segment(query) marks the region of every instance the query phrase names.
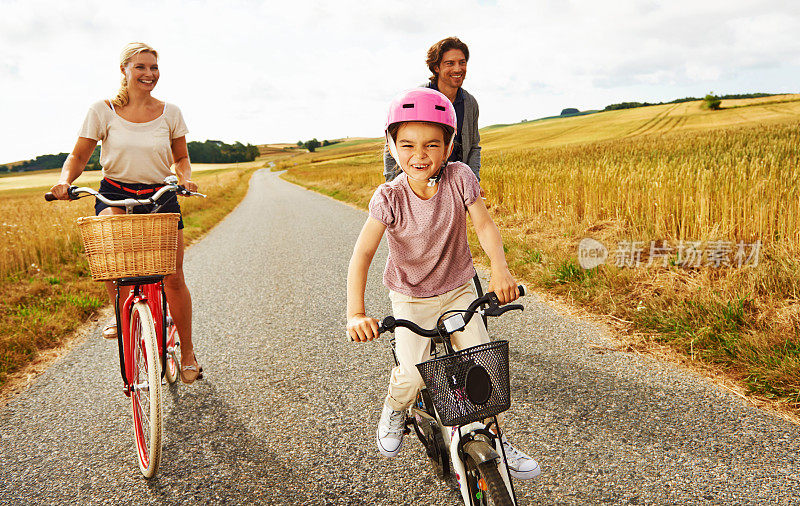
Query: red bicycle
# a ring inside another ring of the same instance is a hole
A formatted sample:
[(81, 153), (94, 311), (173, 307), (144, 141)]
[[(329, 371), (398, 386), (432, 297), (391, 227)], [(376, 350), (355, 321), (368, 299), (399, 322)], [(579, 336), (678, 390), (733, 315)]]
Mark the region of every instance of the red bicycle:
[[(134, 435), (140, 469), (145, 478), (153, 478), (160, 464), (162, 451), (163, 427), (161, 392), (162, 378), (172, 385), (179, 378), (181, 361), (179, 335), (169, 313), (163, 281), (165, 275), (174, 271), (176, 245), (178, 213), (156, 213), (161, 206), (156, 202), (165, 194), (206, 196), (178, 186), (176, 176), (165, 178), (165, 185), (148, 198), (140, 199), (109, 200), (91, 188), (71, 186), (68, 191), (70, 201), (92, 195), (111, 207), (126, 207), (126, 214), (82, 218), (78, 220), (94, 280), (113, 280), (115, 287), (115, 312), (119, 357), (124, 392), (131, 400)], [(136, 206), (154, 206), (149, 214), (132, 214)], [(57, 200), (52, 193), (46, 193), (45, 200)], [(129, 290), (121, 302), (122, 294)]]

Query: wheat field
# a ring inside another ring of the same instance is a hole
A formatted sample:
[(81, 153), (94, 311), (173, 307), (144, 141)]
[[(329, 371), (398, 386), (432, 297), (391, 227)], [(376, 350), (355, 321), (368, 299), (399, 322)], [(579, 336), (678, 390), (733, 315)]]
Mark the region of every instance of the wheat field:
[[(502, 231), (510, 267), (519, 278), (625, 324), (630, 346), (645, 349), (666, 344), (690, 364), (701, 363), (731, 377), (762, 398), (776, 399), (795, 410), (800, 410), (800, 261), (800, 173), (798, 169), (800, 94), (723, 102), (721, 111), (702, 110), (699, 102), (661, 105), (482, 129), (481, 184), (487, 195), (487, 205)], [(625, 241), (709, 244), (713, 241), (762, 245), (759, 260), (743, 267), (714, 268), (703, 263), (687, 269), (673, 261), (646, 265), (647, 253), (642, 256), (643, 265), (630, 268), (609, 263), (587, 272), (577, 265), (578, 243), (587, 236), (600, 241), (610, 250)], [(282, 163), (286, 179), (365, 208), (376, 186), (383, 182), (380, 138), (370, 145), (297, 156)], [(472, 250), (477, 259), (486, 260), (473, 237)]]
[[(0, 391), (10, 375), (35, 358), (39, 351), (56, 346), (68, 338), (73, 330), (108, 302), (103, 283), (91, 282), (80, 238), (75, 221), (77, 217), (94, 214), (92, 197), (70, 202), (47, 202), (42, 198), (47, 187), (0, 191)], [(209, 199), (193, 198), (183, 199), (184, 235), (188, 244), (214, 225), (236, 206), (247, 191), (250, 174), (264, 162), (255, 165), (210, 169), (196, 173), (194, 179)]]

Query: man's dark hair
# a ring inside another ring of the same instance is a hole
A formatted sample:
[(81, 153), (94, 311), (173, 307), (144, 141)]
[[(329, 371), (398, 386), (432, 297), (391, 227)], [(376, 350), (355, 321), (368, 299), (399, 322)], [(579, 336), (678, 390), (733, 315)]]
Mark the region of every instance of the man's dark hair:
[(434, 68), (440, 66), (444, 53), (452, 49), (457, 49), (463, 52), (466, 60), (469, 61), (469, 51), (466, 44), (456, 37), (448, 37), (436, 43), (428, 49), (426, 62), (432, 75), (429, 79), (434, 82), (438, 79), (438, 75)]

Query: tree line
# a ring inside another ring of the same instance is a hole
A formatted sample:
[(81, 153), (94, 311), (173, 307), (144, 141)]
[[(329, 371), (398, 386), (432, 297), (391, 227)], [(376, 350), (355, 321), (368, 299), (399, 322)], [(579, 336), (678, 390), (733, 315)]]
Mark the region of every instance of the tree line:
[(615, 104), (611, 104), (602, 109), (605, 111), (617, 110), (635, 108), (656, 105), (672, 104), (702, 100), (708, 102), (709, 98), (721, 100), (726, 99), (734, 99), (757, 98), (773, 96), (775, 94), (763, 93), (735, 94), (731, 94), (716, 96), (710, 93), (705, 98), (692, 97), (688, 97), (676, 99), (668, 102), (659, 102), (655, 103), (643, 102), (624, 102)]
[(316, 148), (321, 147), (332, 145), (342, 141), (336, 140), (323, 140), (321, 143), (315, 138), (304, 142), (302, 141), (298, 141), (297, 144), (298, 147), (307, 149), (310, 152), (315, 152)]
[[(48, 154), (38, 156), (34, 159), (27, 160), (17, 164), (0, 165), (0, 173), (34, 171), (61, 168), (69, 154), (64, 152), (56, 154)], [(86, 166), (86, 170), (100, 170), (101, 168), (99, 161), (100, 151), (100, 146), (96, 146)]]
[[(230, 144), (215, 140), (208, 140), (204, 142), (191, 141), (187, 144), (190, 160), (199, 163), (227, 163), (252, 161), (261, 154), (255, 145), (238, 143)], [(0, 173), (36, 171), (61, 168), (69, 154), (63, 153), (40, 155), (35, 158), (15, 164), (0, 165)], [(94, 150), (84, 170), (102, 170), (99, 161), (101, 146), (97, 145)]]
[(260, 155), (258, 147), (250, 144), (245, 145), (238, 141), (232, 144), (227, 144), (221, 141), (215, 140), (207, 140), (203, 142), (192, 141), (187, 144), (190, 161), (200, 163), (222, 163), (245, 162), (252, 161)]

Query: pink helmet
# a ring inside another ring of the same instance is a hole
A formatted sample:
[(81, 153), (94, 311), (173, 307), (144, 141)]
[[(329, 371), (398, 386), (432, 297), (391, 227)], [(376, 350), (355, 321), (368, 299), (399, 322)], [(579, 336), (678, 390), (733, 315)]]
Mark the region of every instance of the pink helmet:
[(453, 105), (447, 97), (438, 91), (428, 88), (414, 88), (405, 91), (396, 96), (390, 104), (387, 120), (384, 130), (390, 153), (399, 164), (400, 160), (395, 142), (389, 133), (389, 127), (397, 123), (413, 121), (421, 121), (441, 124), (451, 127), (452, 134), (449, 140), (448, 151), (452, 148), (455, 138), (457, 126), (456, 114)]
[(395, 123), (410, 121), (423, 121), (444, 124), (456, 130), (456, 115), (454, 107), (448, 98), (438, 91), (428, 88), (414, 88), (403, 92), (394, 98), (390, 105), (385, 130)]

